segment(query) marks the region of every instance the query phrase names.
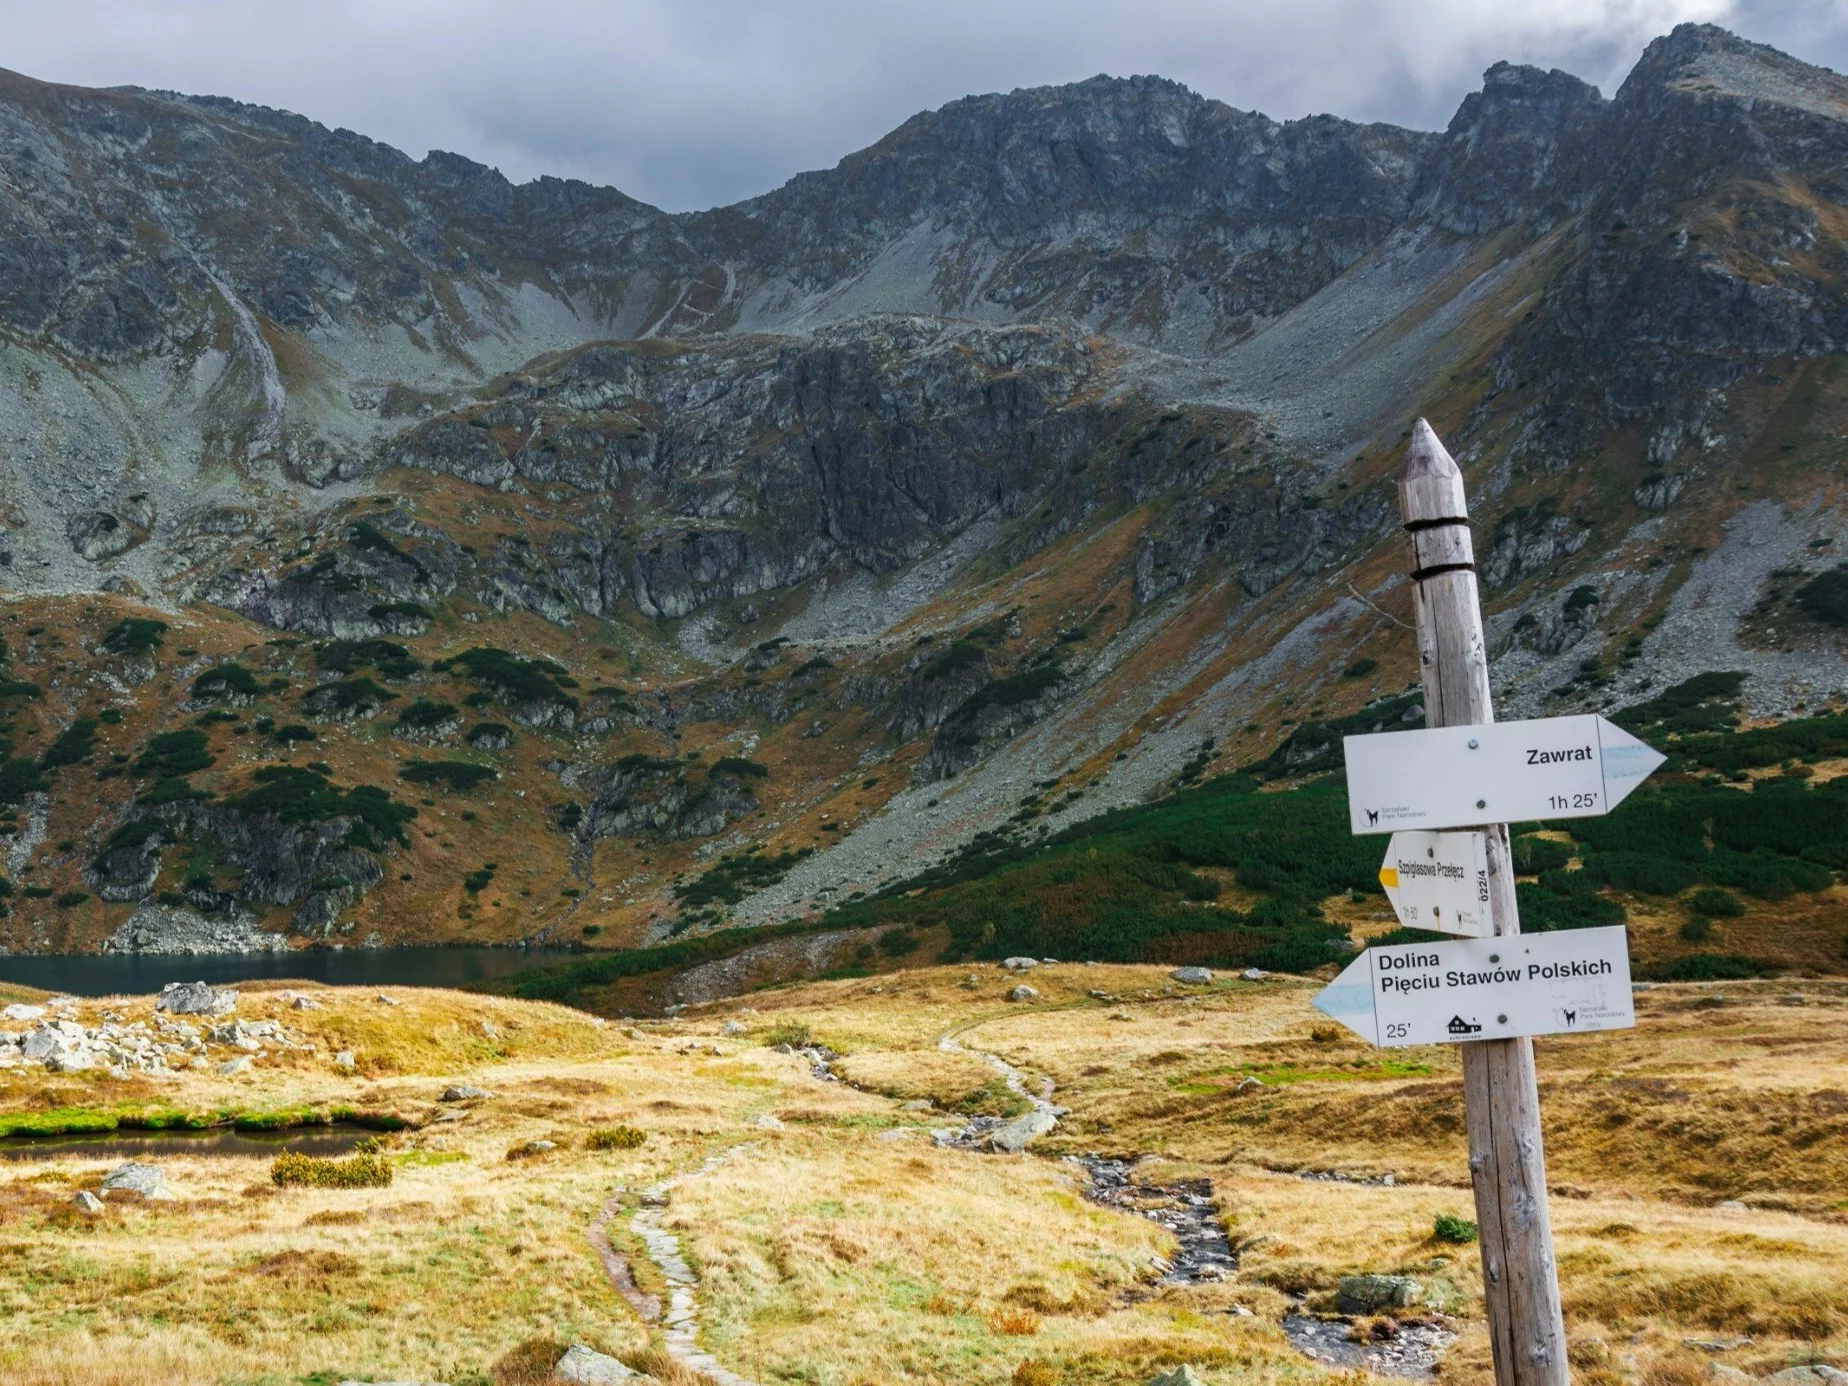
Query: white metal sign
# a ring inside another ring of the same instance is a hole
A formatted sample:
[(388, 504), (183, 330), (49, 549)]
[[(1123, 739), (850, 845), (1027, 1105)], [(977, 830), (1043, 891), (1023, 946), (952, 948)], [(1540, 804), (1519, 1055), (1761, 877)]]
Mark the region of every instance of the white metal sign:
[(1358, 835), (1410, 828), (1439, 829), (1528, 820), (1605, 815), (1662, 763), (1666, 757), (1598, 715), (1586, 715), (1350, 736), (1344, 739), (1352, 832)]
[(1635, 1024), (1625, 927), (1614, 927), (1367, 948), (1313, 1001), (1317, 1008), (1375, 1044), (1389, 1047), (1630, 1028)]
[(1490, 901), (1486, 834), (1479, 832), (1441, 832), (1401, 831), (1393, 834), (1378, 878), (1402, 926), (1466, 937), (1487, 937), (1494, 933)]

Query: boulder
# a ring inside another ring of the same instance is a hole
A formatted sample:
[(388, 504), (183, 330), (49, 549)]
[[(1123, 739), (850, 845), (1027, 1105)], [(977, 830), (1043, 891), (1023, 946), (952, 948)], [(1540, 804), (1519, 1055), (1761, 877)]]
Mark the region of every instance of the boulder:
[(254, 1060), (250, 1055), (244, 1054), (219, 1064), (215, 1072), (222, 1076), (237, 1076), (247, 1072), (253, 1066)]
[(463, 1102), (487, 1099), (493, 1096), (491, 1092), (477, 1086), (465, 1084), (455, 1084), (446, 1088), (439, 1099), (444, 1102)]
[(1848, 1386), (1848, 1372), (1831, 1366), (1820, 1364), (1808, 1364), (1784, 1369), (1763, 1379), (1764, 1386)]
[(785, 1129), (785, 1124), (778, 1118), (771, 1114), (766, 1113), (760, 1115), (753, 1120), (752, 1124), (756, 1129), (772, 1131), (780, 1131)]
[(1039, 961), (1031, 957), (1018, 956), (1005, 959), (1002, 964), (1004, 968), (1014, 971), (1027, 971), (1039, 966)]
[(1403, 1276), (1379, 1274), (1362, 1274), (1342, 1277), (1337, 1288), (1337, 1308), (1343, 1314), (1369, 1314), (1416, 1305), (1423, 1298), (1423, 1287), (1416, 1279)]
[(1007, 1000), (1015, 1002), (1035, 999), (1039, 994), (1035, 988), (1025, 984), (1020, 984), (1011, 989), (1007, 994)]
[(356, 1059), (353, 1051), (338, 1051), (334, 1057), (335, 1066), (345, 1072), (350, 1074), (356, 1071)]
[(1158, 1374), (1150, 1379), (1148, 1386), (1204, 1386), (1204, 1382), (1190, 1364), (1184, 1364), (1169, 1372)]
[(1056, 1118), (1050, 1111), (1040, 1108), (1007, 1121), (988, 1134), (988, 1144), (992, 1150), (1016, 1154), (1037, 1138), (1051, 1131), (1056, 1125)]
[(1176, 969), (1171, 974), (1172, 979), (1180, 983), (1203, 985), (1211, 983), (1214, 979), (1212, 971), (1203, 967), (1189, 966)]
[(1244, 980), (1251, 981), (1255, 981), (1263, 979), (1268, 974), (1263, 970), (1255, 967), (1251, 967), (1244, 970), (1241, 975)]
[(203, 981), (188, 983), (170, 983), (165, 986), (155, 1008), (172, 1014), (224, 1015), (235, 1009), (238, 997), (236, 990), (215, 988)]
[(103, 1179), (102, 1186), (105, 1193), (129, 1193), (150, 1200), (170, 1200), (176, 1197), (169, 1185), (164, 1172), (159, 1166), (143, 1162), (131, 1161), (112, 1169)]
[(67, 1073), (85, 1071), (95, 1066), (97, 1059), (90, 1051), (79, 1048), (53, 1050), (44, 1061), (46, 1070), (55, 1073)]
[(581, 1344), (572, 1344), (554, 1367), (554, 1375), (558, 1380), (590, 1386), (609, 1386), (613, 1383), (641, 1383), (655, 1380), (634, 1371), (614, 1358)]
[(730, 1037), (743, 1036), (746, 1027), (740, 1022), (736, 1020), (727, 1020), (722, 1028), (723, 1035)]
[(73, 1200), (74, 1205), (82, 1212), (89, 1215), (95, 1215), (103, 1211), (105, 1205), (97, 1196), (87, 1190), (80, 1190), (75, 1196)]
[(26, 1022), (40, 1020), (47, 1014), (46, 1008), (42, 1006), (19, 1003), (7, 1005), (0, 1013), (5, 1020), (15, 1022)]

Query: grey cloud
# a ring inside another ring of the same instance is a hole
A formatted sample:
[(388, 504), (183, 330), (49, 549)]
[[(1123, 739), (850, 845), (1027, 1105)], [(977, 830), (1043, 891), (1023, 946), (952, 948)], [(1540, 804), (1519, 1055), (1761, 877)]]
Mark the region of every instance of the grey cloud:
[(36, 77), (92, 85), (133, 84), (233, 96), (352, 128), (418, 155), (435, 146), (493, 163), (516, 181), (547, 173), (605, 183), (672, 210), (747, 198), (872, 142), (912, 114), (969, 93), (1076, 80), (1095, 74), (1162, 73), (1231, 104), (1286, 119), (1316, 112), (1440, 128), (1489, 63), (1502, 59), (1566, 68), (1612, 92), (1647, 40), (1685, 19), (1715, 21), (1829, 67), (1848, 67), (1848, 0), (1553, 0), (1525, 7), (1502, 0), (912, 0), (572, 0), (290, 0), (86, 0), (55, 7), (0, 0), (9, 66)]

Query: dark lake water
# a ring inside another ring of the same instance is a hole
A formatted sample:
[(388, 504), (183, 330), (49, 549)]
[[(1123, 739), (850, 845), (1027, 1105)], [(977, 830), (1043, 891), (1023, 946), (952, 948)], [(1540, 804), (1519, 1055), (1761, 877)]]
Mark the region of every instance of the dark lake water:
[(285, 1150), (321, 1156), (346, 1155), (364, 1136), (377, 1134), (357, 1127), (325, 1126), (266, 1132), (241, 1132), (230, 1129), (198, 1131), (129, 1131), (38, 1137), (8, 1137), (0, 1140), (0, 1160), (11, 1161), (65, 1157), (122, 1160), (151, 1156), (272, 1156)]
[(267, 979), (292, 979), (341, 986), (410, 986), (461, 987), (531, 968), (581, 959), (583, 955), (560, 950), (465, 947), (309, 950), (255, 954), (183, 955), (0, 955), (0, 981), (79, 996), (132, 995), (158, 992), (167, 982), (204, 980), (219, 985)]

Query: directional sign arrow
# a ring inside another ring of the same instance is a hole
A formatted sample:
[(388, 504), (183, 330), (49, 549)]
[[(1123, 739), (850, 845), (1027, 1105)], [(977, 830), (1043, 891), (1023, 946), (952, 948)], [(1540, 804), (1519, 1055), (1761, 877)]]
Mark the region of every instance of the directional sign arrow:
[(1635, 1024), (1625, 928), (1613, 927), (1367, 948), (1314, 1000), (1315, 1007), (1373, 1043), (1387, 1047), (1629, 1028)]
[(1664, 756), (1597, 714), (1350, 736), (1344, 739), (1352, 832), (1359, 835), (1411, 828), (1440, 829), (1501, 822), (1593, 816), (1608, 813), (1665, 760)]
[(1401, 831), (1393, 834), (1378, 877), (1402, 926), (1466, 937), (1485, 937), (1494, 934), (1489, 883), (1486, 834), (1479, 832), (1443, 832)]

